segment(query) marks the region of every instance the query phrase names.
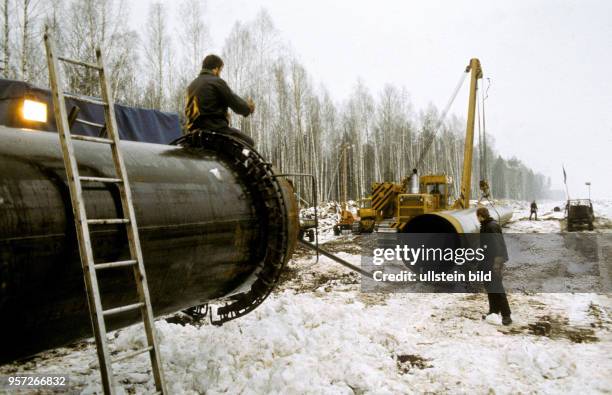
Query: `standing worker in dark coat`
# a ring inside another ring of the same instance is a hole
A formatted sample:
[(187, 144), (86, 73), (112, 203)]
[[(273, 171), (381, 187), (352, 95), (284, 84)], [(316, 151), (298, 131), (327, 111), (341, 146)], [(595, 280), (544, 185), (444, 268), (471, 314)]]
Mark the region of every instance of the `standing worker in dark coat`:
[(228, 106), (236, 113), (247, 117), (255, 111), (255, 105), (251, 98), (244, 100), (233, 92), (228, 85), (220, 76), (224, 64), (221, 58), (212, 54), (205, 57), (200, 74), (196, 79), (192, 81), (187, 90), (187, 99), (185, 111), (188, 131), (203, 130), (225, 134), (241, 139), (249, 145), (254, 147), (254, 142), (250, 137), (239, 130), (229, 126), (229, 117)]
[(489, 310), (488, 314), (501, 314), (503, 326), (512, 324), (511, 313), (508, 301), (502, 281), (503, 277), (503, 265), (508, 259), (508, 255), (501, 228), (499, 224), (491, 217), (486, 207), (478, 207), (476, 214), (478, 219), (481, 224), (480, 233), (485, 235), (481, 235), (481, 247), (487, 246), (486, 251), (485, 258), (479, 269), (486, 273), (491, 271), (491, 282), (485, 282), (485, 288), (488, 294), (489, 306)]
[(535, 200), (531, 203), (530, 208), (530, 215), (529, 220), (531, 220), (533, 214), (534, 215), (535, 213), (535, 219), (537, 222), (537, 210), (538, 208), (536, 203)]

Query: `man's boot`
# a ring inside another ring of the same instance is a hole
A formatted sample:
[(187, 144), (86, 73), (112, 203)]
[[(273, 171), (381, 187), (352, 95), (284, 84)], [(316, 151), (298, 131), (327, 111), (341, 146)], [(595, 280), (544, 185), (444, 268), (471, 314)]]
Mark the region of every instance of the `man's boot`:
[(512, 320), (510, 316), (508, 315), (502, 317), (502, 324), (506, 326), (512, 324)]

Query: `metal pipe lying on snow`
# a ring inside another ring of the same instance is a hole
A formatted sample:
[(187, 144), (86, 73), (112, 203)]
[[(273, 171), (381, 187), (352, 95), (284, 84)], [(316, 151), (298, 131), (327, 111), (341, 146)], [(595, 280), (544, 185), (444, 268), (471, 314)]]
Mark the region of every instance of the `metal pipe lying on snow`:
[[(230, 139), (204, 137), (207, 149), (177, 147), (144, 143), (120, 142), (131, 184), (154, 315), (167, 314), (225, 296), (233, 295), (230, 304), (217, 309), (221, 322), (246, 314), (263, 301), (275, 284), (295, 245), (298, 231), (297, 206), (293, 190), (285, 180), (275, 178), (271, 166), (253, 151)], [(92, 335), (68, 187), (57, 134), (0, 127), (0, 288), (0, 362), (6, 362)], [(107, 309), (136, 302), (137, 295), (130, 267), (99, 270), (98, 278), (103, 306)], [(95, 263), (122, 261), (130, 258), (124, 227), (105, 224), (91, 229)], [(116, 177), (109, 147), (89, 142), (73, 141), (82, 177)], [(82, 185), (89, 218), (122, 218), (117, 186), (97, 183)], [(127, 312), (108, 318), (107, 329), (112, 330), (141, 321), (138, 312)]]

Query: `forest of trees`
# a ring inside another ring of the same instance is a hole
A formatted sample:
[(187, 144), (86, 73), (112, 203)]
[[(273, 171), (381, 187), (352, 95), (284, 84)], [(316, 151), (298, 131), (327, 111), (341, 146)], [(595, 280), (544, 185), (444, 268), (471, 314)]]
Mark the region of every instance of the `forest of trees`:
[[(348, 197), (354, 199), (368, 195), (371, 183), (375, 181), (400, 181), (414, 167), (420, 152), (439, 123), (440, 111), (433, 105), (420, 109), (413, 108), (406, 88), (387, 85), (375, 93), (370, 92), (363, 81), (357, 80), (350, 96), (341, 102), (308, 72), (288, 44), (283, 41), (269, 14), (263, 9), (251, 21), (236, 22), (224, 43), (221, 55), (225, 63), (222, 76), (239, 95), (253, 98), (258, 108), (250, 118), (233, 117), (233, 125), (254, 137), (259, 151), (283, 172), (300, 172), (316, 174), (320, 201), (340, 199), (339, 164), (344, 151), (348, 160)], [(116, 101), (122, 104), (183, 113), (185, 87), (199, 72), (202, 59), (210, 51), (212, 40), (206, 21), (205, 2), (198, 0), (179, 0), (171, 6), (158, 3), (150, 4), (145, 27), (130, 24), (129, 2), (125, 0), (0, 0), (1, 77), (22, 80), (44, 87), (48, 86), (42, 36), (45, 24), (51, 29), (64, 56), (94, 61), (94, 48), (99, 45), (104, 53)], [(535, 173), (516, 158), (504, 159), (493, 149), (492, 138), (488, 135), (486, 171), (494, 197), (528, 200), (543, 197), (550, 187), (550, 180)], [(459, 190), (466, 120), (451, 115), (439, 129), (420, 169), (420, 173), (446, 173), (453, 176), (455, 191)], [(81, 69), (68, 67), (66, 71), (67, 90), (89, 95), (97, 95), (96, 80)], [(475, 149), (473, 181), (473, 196), (477, 196), (480, 173), (479, 150)], [(297, 183), (304, 198), (309, 198), (309, 185)]]

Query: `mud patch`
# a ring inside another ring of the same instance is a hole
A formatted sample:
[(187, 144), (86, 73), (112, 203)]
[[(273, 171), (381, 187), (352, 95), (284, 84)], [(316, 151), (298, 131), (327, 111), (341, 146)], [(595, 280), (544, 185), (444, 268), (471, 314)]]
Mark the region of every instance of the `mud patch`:
[(554, 340), (565, 339), (569, 340), (574, 343), (591, 343), (598, 342), (599, 338), (595, 334), (594, 329), (590, 327), (574, 326), (570, 325), (568, 318), (555, 315), (544, 315), (536, 318), (535, 322), (529, 323), (525, 326), (519, 327), (514, 327), (507, 330), (500, 330), (503, 334), (517, 335), (526, 333), (537, 336), (547, 337)]
[(406, 374), (415, 369), (424, 369), (433, 367), (433, 365), (429, 364), (430, 359), (427, 359), (415, 354), (405, 354), (403, 355), (398, 355), (395, 357), (400, 374)]
[(293, 281), (297, 281), (300, 274), (300, 269), (294, 265), (289, 262), (285, 267), (279, 276), (279, 280), (273, 291), (274, 293), (278, 293), (283, 291), (287, 286), (287, 285)]
[(336, 253), (343, 252), (348, 254), (357, 255), (361, 255), (362, 251), (362, 247), (360, 245), (361, 236), (356, 236), (349, 240), (343, 238), (335, 240), (330, 241), (320, 246), (324, 249), (332, 253)]
[(485, 300), (484, 296), (478, 293), (471, 293), (473, 294), (469, 294), (464, 297), (463, 300), (470, 301), (478, 301)]
[(355, 285), (359, 285), (361, 280), (360, 274), (353, 272), (338, 272), (336, 271), (324, 272), (296, 266), (288, 265), (282, 273), (278, 284), (275, 288), (274, 292), (279, 293), (285, 290), (292, 290), (298, 293), (323, 292), (343, 291), (349, 289), (355, 289)]
[(389, 295), (388, 293), (358, 293), (357, 296), (358, 300), (362, 302), (366, 306), (385, 305)]
[(301, 244), (298, 244), (295, 249), (291, 258), (293, 260), (304, 259), (308, 259), (314, 256), (315, 252), (309, 248), (308, 248)]
[(323, 290), (326, 292), (330, 292), (336, 290), (336, 287), (346, 285), (352, 285), (359, 284), (361, 278), (360, 274), (353, 272), (347, 272), (345, 273), (336, 274), (332, 275), (322, 274), (316, 277), (314, 285), (316, 287), (312, 290), (315, 290), (323, 286)]
[(532, 307), (536, 309), (542, 310), (546, 308), (547, 306), (546, 304), (537, 300), (531, 299), (528, 302), (528, 304)]
[(593, 320), (590, 327), (599, 328), (605, 328), (609, 327), (612, 322), (605, 310), (601, 307), (591, 302), (588, 309), (588, 314)]
[[(29, 372), (37, 372), (41, 365), (47, 360), (54, 358), (61, 358), (68, 357), (79, 351), (82, 351), (95, 346), (94, 340), (82, 340), (65, 347), (62, 347), (50, 350), (28, 357), (16, 361), (10, 364), (3, 365), (1, 374), (9, 374)], [(92, 350), (92, 358), (95, 358), (95, 352)], [(0, 392), (0, 394), (4, 394), (4, 392)]]

